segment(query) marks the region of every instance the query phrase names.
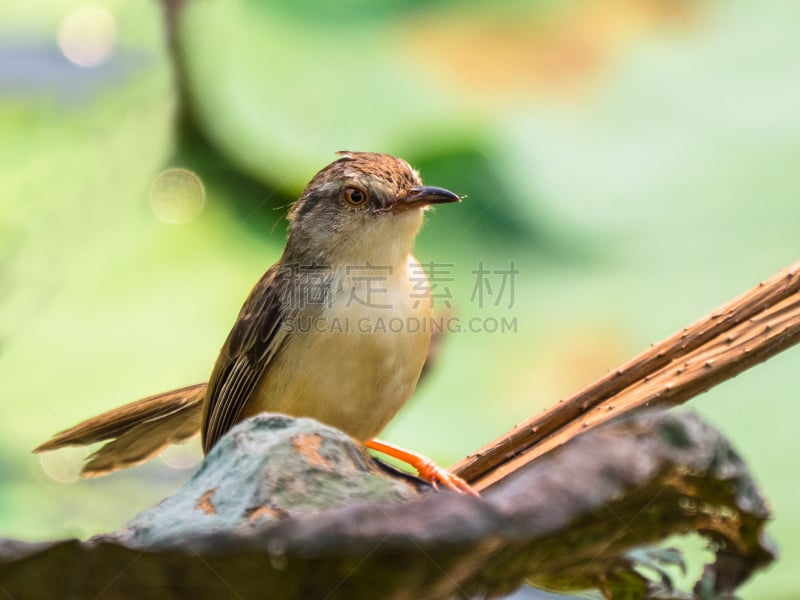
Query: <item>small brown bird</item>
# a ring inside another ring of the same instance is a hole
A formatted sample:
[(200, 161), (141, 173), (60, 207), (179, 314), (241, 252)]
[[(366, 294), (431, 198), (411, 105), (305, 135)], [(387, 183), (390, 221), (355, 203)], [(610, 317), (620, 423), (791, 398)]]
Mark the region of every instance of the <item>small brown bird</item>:
[(427, 354), (433, 328), (430, 284), (411, 252), (426, 209), (435, 204), (458, 202), (462, 199), (446, 189), (424, 186), (417, 172), (405, 161), (385, 154), (340, 152), (340, 158), (317, 173), (290, 210), (287, 242), (281, 259), (264, 274), (245, 302), (221, 350), (208, 383), (202, 383), (142, 399), (94, 417), (54, 436), (33, 452), (111, 440), (87, 458), (82, 475), (97, 476), (146, 461), (172, 443), (188, 439), (200, 431), (205, 454), (238, 421), (264, 411), (311, 417), (340, 429), (374, 449), (408, 462), (426, 479), (460, 491), (475, 493), (465, 482), (423, 457), (374, 439), (414, 392)]

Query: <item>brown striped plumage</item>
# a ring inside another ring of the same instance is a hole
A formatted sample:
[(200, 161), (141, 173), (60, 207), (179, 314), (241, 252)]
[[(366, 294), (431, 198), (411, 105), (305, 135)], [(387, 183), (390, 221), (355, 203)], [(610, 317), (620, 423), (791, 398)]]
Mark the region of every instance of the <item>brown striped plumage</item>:
[[(60, 433), (37, 448), (34, 452), (111, 440), (89, 457), (82, 474), (92, 477), (143, 462), (169, 445), (201, 433), (205, 453), (234, 425), (247, 416), (265, 411), (312, 417), (342, 429), (365, 443), (378, 433), (413, 393), (426, 359), (432, 328), (388, 333), (377, 330), (299, 332), (291, 325), (301, 319), (363, 321), (374, 324), (383, 318), (431, 319), (431, 302), (419, 299), (420, 280), (428, 281), (410, 253), (425, 210), (429, 205), (461, 200), (448, 190), (423, 186), (418, 174), (404, 160), (383, 154), (346, 152), (315, 176), (290, 211), (287, 244), (281, 259), (266, 272), (247, 298), (219, 354), (208, 384), (198, 384), (150, 397), (107, 412)], [(351, 274), (351, 267), (386, 269), (384, 283), (392, 301), (390, 307), (353, 304), (353, 294), (366, 292), (364, 280)], [(311, 280), (294, 277), (297, 267), (322, 268), (329, 279), (317, 289), (321, 303), (300, 305), (293, 301), (299, 291), (306, 292)]]

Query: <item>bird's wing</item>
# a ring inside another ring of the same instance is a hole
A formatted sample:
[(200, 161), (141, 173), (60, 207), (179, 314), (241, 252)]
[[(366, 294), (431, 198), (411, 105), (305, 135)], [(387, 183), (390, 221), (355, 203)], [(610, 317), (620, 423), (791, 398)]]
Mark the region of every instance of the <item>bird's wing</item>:
[(210, 378), (203, 412), (202, 429), (203, 450), (207, 453), (226, 432), (239, 420), (246, 405), (258, 382), (285, 341), (288, 333), (283, 325), (282, 295), (277, 264), (272, 266), (256, 285), (243, 306), (237, 320), (221, 350)]

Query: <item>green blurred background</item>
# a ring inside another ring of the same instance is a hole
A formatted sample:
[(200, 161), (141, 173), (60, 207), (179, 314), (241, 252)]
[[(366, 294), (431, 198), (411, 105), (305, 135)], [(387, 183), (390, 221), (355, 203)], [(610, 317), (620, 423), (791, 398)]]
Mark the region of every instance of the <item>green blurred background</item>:
[[(437, 367), (382, 437), (431, 455), (447, 465), (799, 258), (800, 219), (800, 4), (793, 0), (707, 2), (678, 0), (368, 2), (364, 0), (80, 2), (49, 0), (35, 3), (0, 1), (0, 499), (0, 535), (36, 541), (112, 530), (181, 485), (200, 456), (196, 443), (171, 450), (148, 465), (96, 480), (75, 480), (82, 450), (35, 456), (29, 450), (52, 433), (89, 416), (148, 394), (204, 380), (247, 291), (283, 249), (285, 208), (312, 175), (342, 149), (379, 151), (402, 155), (420, 169), (427, 182), (469, 195), (465, 203), (433, 213), (418, 240), (417, 257), (449, 266), (453, 312), (461, 318), (516, 319), (517, 332), (452, 334), (445, 340)], [(744, 598), (800, 598), (800, 508), (796, 502), (799, 445), (797, 393), (800, 352), (795, 349), (725, 384), (690, 404), (728, 434), (750, 465), (776, 510), (770, 532), (781, 548), (782, 561), (744, 588)], [(513, 296), (479, 305), (472, 295), (479, 261), (491, 269), (519, 268)]]

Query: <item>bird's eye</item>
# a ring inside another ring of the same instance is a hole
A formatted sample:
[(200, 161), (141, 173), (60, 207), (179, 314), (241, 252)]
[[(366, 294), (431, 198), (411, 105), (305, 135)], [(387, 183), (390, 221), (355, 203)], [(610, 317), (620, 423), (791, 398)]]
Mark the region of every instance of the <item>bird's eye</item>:
[(359, 188), (350, 186), (343, 189), (343, 197), (347, 203), (353, 206), (361, 206), (368, 200), (368, 196), (367, 192)]

